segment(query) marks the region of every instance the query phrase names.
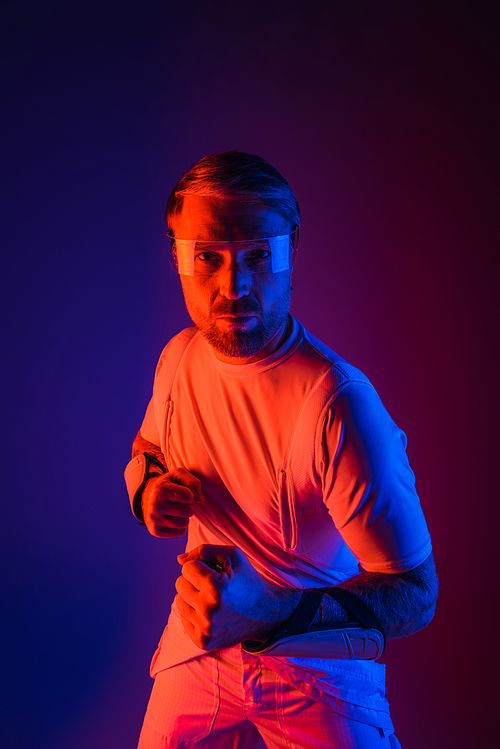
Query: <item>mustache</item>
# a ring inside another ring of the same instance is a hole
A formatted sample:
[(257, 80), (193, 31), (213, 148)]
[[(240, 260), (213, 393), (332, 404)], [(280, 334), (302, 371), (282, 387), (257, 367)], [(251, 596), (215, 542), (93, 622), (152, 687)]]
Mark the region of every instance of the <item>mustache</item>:
[(240, 317), (261, 311), (261, 308), (259, 304), (256, 300), (249, 300), (242, 299), (240, 300), (222, 300), (213, 306), (211, 312), (213, 316), (229, 316)]

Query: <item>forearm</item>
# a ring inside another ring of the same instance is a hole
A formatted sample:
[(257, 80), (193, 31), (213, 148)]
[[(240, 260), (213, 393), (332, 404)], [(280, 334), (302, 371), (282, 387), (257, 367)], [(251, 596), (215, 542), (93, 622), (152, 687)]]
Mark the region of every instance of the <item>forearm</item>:
[[(418, 631), (427, 625), (434, 615), (438, 589), (438, 584), (433, 560), (431, 555), (425, 562), (415, 569), (408, 572), (393, 575), (387, 574), (364, 572), (349, 579), (338, 586), (344, 588), (360, 598), (374, 613), (380, 621), (387, 639), (403, 637)], [(349, 615), (339, 602), (324, 594), (321, 608), (317, 613), (312, 625), (319, 624), (322, 618), (323, 623), (348, 621)]]
[(143, 438), (139, 430), (134, 440), (132, 447), (132, 458), (133, 458), (140, 454), (149, 453), (159, 460), (166, 470), (167, 470), (163, 453), (160, 447)]

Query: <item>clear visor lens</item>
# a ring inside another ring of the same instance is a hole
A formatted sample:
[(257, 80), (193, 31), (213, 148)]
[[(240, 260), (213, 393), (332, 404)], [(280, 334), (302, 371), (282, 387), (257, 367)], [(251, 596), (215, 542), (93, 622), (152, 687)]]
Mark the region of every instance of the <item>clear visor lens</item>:
[(212, 276), (224, 269), (236, 265), (242, 274), (276, 273), (289, 269), (293, 245), (291, 234), (274, 237), (243, 241), (201, 241), (172, 238), (172, 252), (175, 266), (179, 274), (193, 276)]

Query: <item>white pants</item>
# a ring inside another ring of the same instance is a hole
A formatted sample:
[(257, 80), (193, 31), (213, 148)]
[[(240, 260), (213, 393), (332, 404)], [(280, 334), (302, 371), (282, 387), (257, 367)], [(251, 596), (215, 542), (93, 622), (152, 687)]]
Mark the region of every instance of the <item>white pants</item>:
[(198, 749), (252, 749), (257, 747), (261, 736), (268, 749), (401, 749), (398, 740), (383, 729), (346, 718), (311, 700), (287, 683), (271, 670), (263, 666), (259, 658), (243, 654), (239, 646), (214, 652), (160, 672), (156, 676), (137, 749), (187, 749), (195, 744)]

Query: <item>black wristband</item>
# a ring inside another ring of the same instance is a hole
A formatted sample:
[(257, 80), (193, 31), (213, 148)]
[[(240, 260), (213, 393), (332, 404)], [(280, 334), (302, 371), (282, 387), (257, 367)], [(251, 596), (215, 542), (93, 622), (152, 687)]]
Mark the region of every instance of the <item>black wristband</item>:
[(132, 512), (139, 521), (140, 525), (145, 525), (142, 504), (142, 495), (145, 487), (150, 478), (161, 475), (165, 473), (165, 468), (159, 459), (152, 454), (145, 452), (144, 455), (146, 462), (146, 466), (143, 480), (135, 493), (132, 504)]
[(360, 598), (350, 591), (336, 586), (319, 589), (324, 593), (328, 594), (334, 598), (358, 621), (366, 628), (373, 628), (378, 630), (384, 634), (384, 631), (379, 620), (375, 614)]
[(297, 606), (287, 629), (286, 636), (293, 636), (306, 633), (310, 628), (315, 617), (322, 600), (323, 594), (328, 594), (340, 603), (355, 620), (361, 623), (364, 627), (376, 629), (383, 633), (383, 629), (379, 620), (370, 608), (357, 596), (344, 588), (336, 587), (305, 589)]
[(323, 597), (323, 591), (320, 589), (305, 589), (302, 593), (300, 600), (292, 616), (289, 626), (286, 631), (286, 636), (293, 636), (304, 633), (308, 631), (314, 619)]

